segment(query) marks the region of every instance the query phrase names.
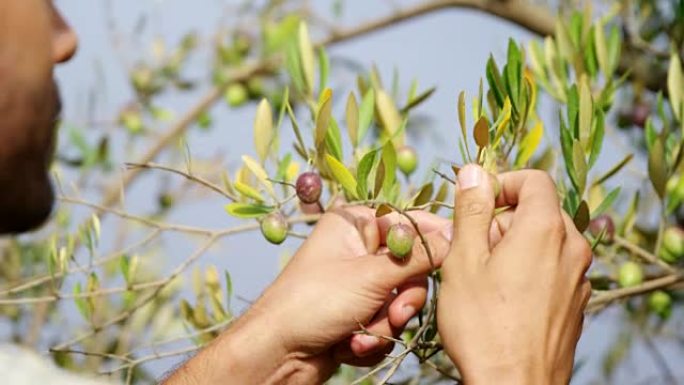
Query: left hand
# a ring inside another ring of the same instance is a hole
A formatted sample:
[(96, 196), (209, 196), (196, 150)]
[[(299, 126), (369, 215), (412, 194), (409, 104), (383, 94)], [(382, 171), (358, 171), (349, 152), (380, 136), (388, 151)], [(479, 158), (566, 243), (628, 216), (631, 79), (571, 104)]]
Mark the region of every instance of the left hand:
[[(277, 279), (239, 320), (164, 383), (168, 385), (233, 383), (238, 384), (288, 383), (305, 384), (324, 383), (340, 363), (362, 366), (375, 365), (393, 348), (391, 341), (376, 336), (398, 336), (405, 325), (424, 305), (427, 292), (427, 275), (433, 267), (420, 240), (417, 236), (411, 254), (403, 261), (395, 259), (383, 245), (390, 225), (409, 221), (395, 212), (376, 219), (374, 209), (357, 206), (335, 209), (323, 215), (310, 235)], [(451, 232), (451, 221), (426, 212), (410, 212), (429, 245), (435, 267), (439, 266), (449, 250), (448, 236)], [(353, 334), (361, 329), (362, 324), (369, 334)]]
[[(317, 381), (325, 381), (340, 363), (371, 367), (383, 360), (393, 347), (392, 341), (376, 336), (399, 336), (406, 324), (425, 304), (427, 291), (427, 275), (431, 270), (431, 264), (420, 239), (416, 237), (411, 255), (405, 261), (395, 260), (384, 245), (387, 232), (392, 224), (409, 221), (397, 212), (375, 219), (375, 210), (364, 207), (356, 206), (337, 209), (323, 215), (316, 227), (277, 280), (264, 294), (255, 307), (272, 314), (274, 319), (281, 320), (275, 325), (288, 351), (297, 353), (312, 369)], [(416, 221), (430, 248), (435, 267), (439, 266), (449, 249), (448, 235), (451, 230), (451, 221), (429, 213), (416, 211), (408, 213)], [(364, 325), (368, 334), (352, 334)]]

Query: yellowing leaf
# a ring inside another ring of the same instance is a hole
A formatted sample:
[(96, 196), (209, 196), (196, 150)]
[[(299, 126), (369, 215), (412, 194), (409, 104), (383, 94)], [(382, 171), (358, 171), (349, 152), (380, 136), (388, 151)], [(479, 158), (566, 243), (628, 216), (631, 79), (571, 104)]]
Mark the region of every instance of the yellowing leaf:
[(254, 174), (259, 182), (265, 187), (269, 194), (275, 197), (275, 194), (272, 183), (268, 180), (268, 175), (261, 165), (252, 158), (246, 155), (242, 155), (242, 159), (247, 168)]
[(257, 109), (254, 125), (254, 141), (256, 153), (261, 161), (263, 163), (268, 155), (270, 146), (274, 136), (273, 120), (271, 107), (267, 99), (264, 98), (260, 103)]
[(596, 48), (596, 54), (598, 63), (601, 70), (606, 76), (611, 76), (609, 63), (609, 59), (607, 42), (604, 31), (604, 27), (602, 23), (598, 23), (595, 27), (594, 32), (594, 44)]
[(306, 84), (306, 88), (310, 93), (313, 89), (314, 83), (314, 75), (315, 71), (314, 67), (315, 61), (315, 57), (313, 47), (310, 38), (307, 25), (305, 22), (301, 22), (299, 26), (299, 39), (300, 57), (303, 75)]
[(238, 181), (235, 181), (234, 186), (237, 191), (242, 195), (247, 198), (251, 198), (258, 201), (262, 201), (264, 200), (262, 196), (259, 191), (255, 189), (248, 185)]
[(544, 132), (543, 123), (538, 120), (534, 127), (530, 130), (528, 132), (522, 140), (520, 144), (520, 149), (515, 162), (516, 167), (521, 167), (525, 165), (529, 160), (535, 152), (541, 142), (542, 137)]
[(295, 179), (299, 173), (300, 166), (299, 163), (295, 162), (291, 162), (288, 166), (285, 175), (286, 175), (286, 179), (287, 181), (291, 181)]
[(357, 182), (352, 174), (345, 166), (345, 165), (329, 154), (325, 154), (325, 159), (328, 166), (335, 180), (342, 185), (347, 194), (355, 199), (358, 199), (357, 194)]
[(395, 136), (396, 132), (400, 129), (402, 120), (400, 115), (394, 103), (389, 95), (383, 89), (378, 89), (376, 93), (376, 105), (379, 113), (380, 119), (388, 137), (393, 138), (393, 143), (397, 146), (403, 145), (403, 135)]

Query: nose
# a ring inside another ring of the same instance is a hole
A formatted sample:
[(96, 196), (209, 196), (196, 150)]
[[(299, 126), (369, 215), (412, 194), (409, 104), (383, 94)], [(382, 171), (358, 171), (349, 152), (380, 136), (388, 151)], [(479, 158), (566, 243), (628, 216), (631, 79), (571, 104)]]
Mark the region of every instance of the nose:
[(53, 49), (53, 61), (56, 63), (63, 63), (68, 61), (73, 57), (77, 50), (78, 44), (78, 38), (75, 32), (68, 24), (57, 9), (53, 7), (52, 17), (53, 29), (53, 39), (52, 43)]

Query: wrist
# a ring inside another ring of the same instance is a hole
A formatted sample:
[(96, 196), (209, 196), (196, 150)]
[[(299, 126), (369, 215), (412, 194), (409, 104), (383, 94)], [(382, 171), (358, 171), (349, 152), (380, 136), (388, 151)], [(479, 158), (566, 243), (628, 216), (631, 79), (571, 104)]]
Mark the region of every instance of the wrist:
[(508, 385), (567, 385), (570, 379), (565, 379), (546, 371), (541, 362), (520, 363), (513, 366), (490, 366), (475, 368), (463, 368), (463, 381), (464, 385), (499, 385), (503, 384)]

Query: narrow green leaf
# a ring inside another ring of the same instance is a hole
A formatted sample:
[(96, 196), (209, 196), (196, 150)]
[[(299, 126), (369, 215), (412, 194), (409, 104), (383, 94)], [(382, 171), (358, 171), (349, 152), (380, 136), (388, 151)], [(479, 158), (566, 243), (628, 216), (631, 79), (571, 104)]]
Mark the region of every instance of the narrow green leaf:
[(619, 195), (621, 188), (617, 187), (610, 192), (594, 211), (591, 216), (595, 218), (604, 213), (607, 209), (611, 207)]
[(370, 174), (374, 165), (377, 156), (378, 150), (370, 151), (364, 155), (358, 165), (357, 170), (357, 190), (358, 194), (361, 199), (366, 199), (368, 196), (368, 177)]
[(380, 89), (376, 90), (376, 104), (381, 123), (388, 137), (392, 138), (396, 145), (400, 145), (404, 142), (400, 137), (396, 139), (395, 135), (401, 126), (402, 120), (400, 115), (392, 99), (387, 93)]
[(616, 174), (627, 164), (634, 158), (634, 154), (629, 154), (619, 162), (608, 171), (598, 178), (596, 182), (593, 183), (593, 185), (599, 185), (603, 183)]
[(343, 156), (342, 143), (340, 130), (336, 121), (333, 117), (330, 121), (329, 129), (326, 134), (326, 146), (329, 152), (338, 160), (342, 160)]
[[(438, 191), (433, 200), (433, 201), (442, 203), (443, 202), (444, 202), (448, 195), (449, 191), (449, 182), (445, 181), (443, 181)], [(430, 209), (430, 212), (435, 213), (439, 210), (441, 206), (437, 204), (433, 204)]]
[(77, 282), (74, 286), (73, 293), (76, 298), (74, 300), (77, 307), (84, 319), (90, 321), (91, 314), (90, 309), (85, 299), (85, 298), (79, 296), (82, 294), (82, 288), (80, 282)]
[(580, 233), (583, 233), (587, 228), (590, 222), (590, 215), (588, 205), (586, 201), (582, 200), (577, 210), (573, 219), (574, 224)]
[(597, 108), (594, 123), (594, 128), (590, 140), (591, 150), (589, 160), (589, 170), (593, 167), (598, 158), (600, 154), (604, 138), (605, 130), (604, 126), (605, 118), (602, 110), (598, 109)]
[(583, 146), (587, 146), (588, 144), (592, 126), (593, 110), (593, 102), (588, 79), (586, 76), (582, 76), (579, 85), (579, 138)]
[(649, 176), (652, 184), (657, 194), (661, 200), (665, 197), (667, 178), (668, 180), (667, 174), (664, 143), (661, 137), (657, 137), (649, 153), (648, 166)]
[(681, 110), (684, 108), (684, 76), (678, 52), (673, 52), (670, 59), (670, 63), (668, 71), (668, 77), (667, 81), (670, 104), (677, 120), (681, 123), (684, 131), (684, 111)]
[(497, 104), (500, 108), (503, 107), (504, 102), (505, 98), (505, 90), (498, 67), (494, 58), (491, 54), (486, 65), (486, 75), (489, 86), (493, 93), (496, 100)]
[(233, 294), (233, 288), (232, 281), (230, 273), (226, 270), (224, 272), (226, 283), (226, 308), (230, 308), (231, 299)]
[(373, 120), (375, 104), (375, 93), (373, 89), (370, 89), (364, 94), (359, 112), (358, 137), (357, 143), (361, 143), (369, 129)]
[(357, 181), (345, 165), (329, 154), (325, 154), (325, 160), (334, 178), (344, 189), (347, 194), (354, 199), (358, 199), (357, 190)]
[(262, 166), (257, 162), (253, 159), (247, 155), (243, 155), (242, 159), (246, 167), (255, 175), (257, 179), (268, 192), (270, 195), (275, 196), (275, 193), (272, 182), (269, 181), (268, 175)]
[(596, 50), (596, 54), (600, 69), (607, 76), (611, 76), (610, 67), (610, 62), (608, 48), (608, 43), (605, 36), (604, 30), (604, 26), (600, 23), (594, 27), (594, 43)]
[(327, 86), (330, 69), (330, 63), (329, 58), (325, 49), (325, 47), (321, 46), (318, 51), (319, 53), (318, 57), (319, 67), (319, 90), (324, 90)]
[(246, 184), (236, 180), (233, 185), (235, 188), (242, 196), (253, 199), (257, 201), (262, 201), (264, 200), (263, 196), (259, 192), (259, 191), (250, 186)]
[(353, 147), (354, 148), (358, 147), (359, 137), (359, 112), (357, 102), (353, 92), (350, 92), (347, 100), (346, 109), (346, 122), (348, 134)]
[(224, 206), (224, 208), (228, 214), (234, 217), (241, 218), (256, 218), (261, 217), (273, 211), (274, 207), (257, 204), (233, 202), (228, 204)]
[(401, 108), (400, 113), (405, 114), (425, 101), (436, 91), (436, 87), (431, 87), (419, 95), (412, 98), (410, 100), (405, 106)]
[(583, 195), (585, 188), (586, 184), (587, 172), (588, 172), (584, 149), (579, 141), (574, 141), (573, 146), (573, 168), (575, 172), (575, 176), (576, 178), (575, 183), (575, 187), (580, 197)]
[(329, 89), (325, 89), (321, 95), (316, 116), (315, 131), (315, 145), (316, 149), (319, 153), (323, 153), (323, 146), (330, 123), (332, 104), (332, 91)]
[(423, 185), (419, 191), (415, 196), (412, 201), (412, 206), (420, 206), (429, 202), (434, 192), (434, 187), (432, 183), (428, 183)]
[(384, 172), (383, 189), (385, 192), (389, 192), (394, 184), (396, 179), (396, 151), (390, 140), (384, 146), (382, 152), (382, 162), (384, 166)]

